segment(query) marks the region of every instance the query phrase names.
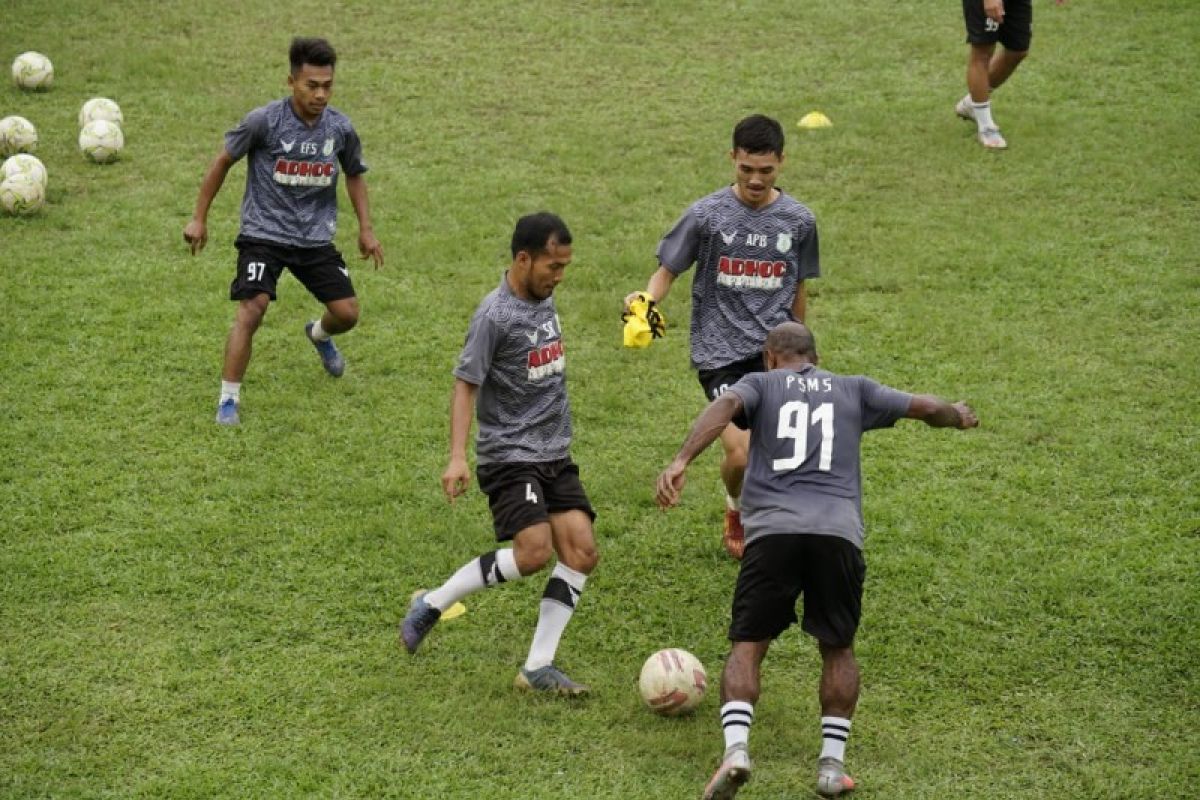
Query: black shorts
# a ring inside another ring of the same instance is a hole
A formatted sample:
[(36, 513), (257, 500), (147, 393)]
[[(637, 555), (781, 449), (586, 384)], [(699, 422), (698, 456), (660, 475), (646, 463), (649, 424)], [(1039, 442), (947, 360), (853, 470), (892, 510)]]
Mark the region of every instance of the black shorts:
[(803, 595), (802, 629), (822, 643), (834, 647), (848, 647), (853, 643), (861, 616), (861, 600), (866, 568), (862, 553), (851, 541), (836, 536), (808, 534), (776, 534), (753, 540), (746, 547), (735, 589), (728, 638), (732, 641), (758, 642), (776, 638), (797, 621), (795, 609), (798, 599)]
[(705, 392), (706, 398), (710, 401), (714, 400), (722, 394), (727, 389), (747, 374), (766, 371), (763, 356), (759, 355), (713, 369), (702, 369), (698, 371), (698, 379)]
[(1029, 50), (1032, 33), (1032, 0), (1005, 0), (1003, 23), (998, 25), (987, 17), (983, 9), (983, 0), (963, 0), (963, 10), (967, 34), (967, 42), (971, 44), (990, 44), (1001, 43), (1007, 50), (1023, 52)]
[(284, 269), (288, 268), (319, 302), (326, 303), (356, 296), (348, 269), (340, 253), (332, 244), (315, 247), (295, 247), (239, 236), (235, 242), (238, 252), (237, 273), (230, 287), (230, 300), (240, 301), (262, 293), (267, 293), (272, 301), (277, 299), (276, 284)]
[(497, 541), (511, 540), (518, 532), (531, 526), (548, 521), (549, 514), (575, 510), (583, 510), (594, 522), (596, 515), (580, 481), (578, 467), (568, 458), (542, 463), (492, 463), (477, 466), (477, 477), (480, 489), (488, 496)]

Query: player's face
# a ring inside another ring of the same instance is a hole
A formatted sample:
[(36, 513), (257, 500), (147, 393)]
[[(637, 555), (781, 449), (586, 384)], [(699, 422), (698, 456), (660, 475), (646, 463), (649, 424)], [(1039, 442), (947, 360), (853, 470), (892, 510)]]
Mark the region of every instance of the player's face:
[(299, 70), (288, 77), (288, 84), (293, 92), (293, 106), (298, 115), (307, 122), (313, 122), (320, 117), (328, 103), (332, 92), (334, 77), (333, 67), (303, 64)]
[(523, 251), (518, 254), (518, 259), (527, 260), (528, 267), (523, 284), (525, 291), (531, 299), (539, 302), (551, 296), (563, 278), (566, 266), (571, 262), (572, 249), (570, 244), (560, 244), (552, 237), (549, 241), (545, 250), (534, 257)]
[(773, 153), (760, 153), (752, 154), (738, 148), (730, 154), (735, 167), (735, 187), (739, 198), (748, 205), (754, 208), (763, 206), (770, 202), (775, 184), (782, 162), (781, 157)]

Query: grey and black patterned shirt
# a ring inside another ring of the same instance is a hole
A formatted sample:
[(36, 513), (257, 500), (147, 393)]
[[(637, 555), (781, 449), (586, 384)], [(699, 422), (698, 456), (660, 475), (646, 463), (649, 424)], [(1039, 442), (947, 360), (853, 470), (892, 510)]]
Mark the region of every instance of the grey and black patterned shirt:
[(476, 442), (476, 464), (503, 462), (548, 462), (568, 457), (572, 426), (565, 382), (565, 355), (562, 342), (562, 332), (552, 296), (536, 303), (518, 298), (509, 287), (506, 272), (499, 285), (482, 300), (473, 315), (454, 375), (479, 388), (476, 404), (478, 431)]
[(351, 177), (368, 171), (362, 160), (361, 143), (348, 118), (332, 107), (327, 107), (312, 128), (296, 115), (289, 97), (252, 110), (238, 125), (225, 134), (225, 149), (235, 161), (248, 155), (246, 186), (241, 209), (241, 234), (246, 237), (299, 247), (316, 247), (331, 243), (336, 231), (337, 217), (336, 189), (339, 169)]
[(759, 355), (770, 329), (789, 319), (799, 282), (820, 275), (818, 234), (814, 215), (806, 206), (784, 193), (764, 208), (754, 209), (740, 201), (732, 187), (726, 187), (695, 202), (658, 244), (657, 261), (677, 277), (696, 263), (697, 269), (693, 280), (690, 340), (692, 366), (698, 369), (713, 369)]
[(861, 507), (860, 437), (867, 430), (889, 427), (907, 414), (912, 396), (863, 376), (841, 376), (809, 365), (799, 370), (782, 369), (749, 374), (728, 389), (742, 399), (751, 434), (749, 457), (741, 496), (743, 521), (747, 543), (761, 536), (800, 533), (831, 535), (847, 539), (862, 549), (865, 536)]

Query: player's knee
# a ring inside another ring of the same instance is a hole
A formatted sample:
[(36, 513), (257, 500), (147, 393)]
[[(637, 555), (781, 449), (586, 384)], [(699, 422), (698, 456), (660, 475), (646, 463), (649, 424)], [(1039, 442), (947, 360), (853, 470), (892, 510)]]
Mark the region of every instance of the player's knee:
[(598, 550), (592, 542), (585, 545), (574, 548), (562, 557), (562, 562), (572, 569), (586, 575), (590, 575), (595, 569), (600, 559)]
[(257, 329), (261, 323), (269, 306), (270, 300), (269, 295), (261, 294), (249, 299), (242, 300), (239, 304), (236, 318), (237, 324), (252, 331)]
[(553, 554), (553, 549), (549, 541), (543, 541), (539, 540), (529, 541), (518, 541), (514, 543), (514, 557), (518, 570), (522, 576), (527, 576), (542, 570), (549, 562)]
[(1029, 50), (1021, 50), (1019, 51), (1008, 51), (1008, 58), (1015, 64), (1019, 63), (1027, 57)]

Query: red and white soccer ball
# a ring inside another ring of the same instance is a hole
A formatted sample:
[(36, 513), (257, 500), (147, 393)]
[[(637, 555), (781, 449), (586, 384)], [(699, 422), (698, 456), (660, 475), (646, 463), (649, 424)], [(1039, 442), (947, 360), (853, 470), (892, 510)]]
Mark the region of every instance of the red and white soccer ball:
[(654, 712), (664, 716), (676, 716), (688, 713), (695, 709), (703, 698), (707, 685), (707, 676), (704, 666), (694, 655), (682, 649), (668, 648), (652, 654), (643, 665), (639, 678), (639, 690), (644, 703)]
[(34, 51), (27, 51), (17, 56), (12, 65), (12, 75), (15, 85), (25, 90), (46, 90), (51, 87), (54, 77), (54, 72), (52, 64), (49, 58), (42, 54)]
[(124, 146), (124, 138), (121, 128), (115, 123), (106, 120), (96, 119), (86, 124), (80, 133), (78, 142), (81, 152), (90, 160), (99, 164), (105, 164), (116, 160)]

